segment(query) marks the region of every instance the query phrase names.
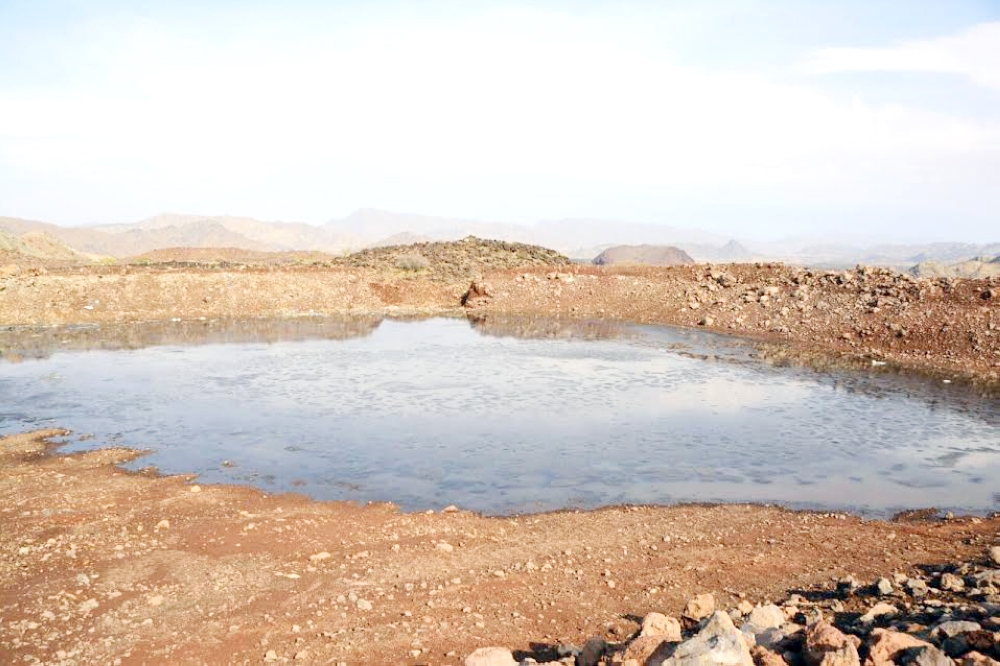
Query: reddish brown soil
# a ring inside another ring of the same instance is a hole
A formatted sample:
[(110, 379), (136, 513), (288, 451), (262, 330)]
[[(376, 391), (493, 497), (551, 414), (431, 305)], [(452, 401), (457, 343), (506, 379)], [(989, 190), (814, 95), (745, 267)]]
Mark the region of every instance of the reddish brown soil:
[(636, 619), (653, 610), (676, 614), (695, 593), (713, 592), (722, 603), (734, 603), (739, 594), (755, 602), (852, 573), (862, 580), (922, 565), (979, 556), (1000, 531), (1000, 520), (963, 519), (917, 524), (866, 522), (844, 515), (797, 513), (759, 506), (630, 507), (507, 518), (484, 518), (465, 511), (405, 514), (389, 506), (313, 502), (297, 496), (269, 496), (256, 490), (229, 486), (194, 486), (181, 477), (160, 478), (122, 472), (113, 465), (136, 456), (125, 450), (103, 450), (67, 456), (47, 454), (42, 434), (0, 438), (0, 653), (3, 663), (20, 663), (30, 655), (42, 663), (111, 664), (261, 664), (270, 649), (283, 661), (360, 664), (458, 664), (474, 647), (495, 644), (543, 657), (545, 648), (597, 634), (619, 639), (637, 629)]
[(85, 267), (53, 270), (27, 269), (6, 277), (0, 272), (0, 323), (8, 325), (44, 325), (91, 322), (102, 323), (178, 319), (280, 317), (308, 314), (434, 315), (464, 312), (590, 318), (699, 327), (785, 345), (794, 353), (834, 355), (880, 361), (996, 384), (1000, 379), (1000, 279), (917, 279), (874, 268), (842, 272), (811, 272), (778, 264), (697, 265), (660, 268), (602, 268), (583, 266), (494, 271), (477, 280), (488, 296), (473, 294), (464, 309), (461, 304), (470, 280), (421, 277), (396, 269), (331, 268), (267, 264), (210, 269), (166, 266)]

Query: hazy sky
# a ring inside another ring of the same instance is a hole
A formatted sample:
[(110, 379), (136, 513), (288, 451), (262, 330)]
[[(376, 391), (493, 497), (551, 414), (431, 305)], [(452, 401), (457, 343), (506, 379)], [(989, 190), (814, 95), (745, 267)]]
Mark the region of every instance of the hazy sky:
[(750, 238), (804, 233), (866, 234), (903, 239), (1000, 240), (1000, 0), (771, 0), (608, 2), (188, 2), (0, 0), (0, 213), (66, 224), (128, 222), (161, 212), (247, 215), (272, 220), (322, 222), (362, 207), (513, 222), (570, 217), (606, 218), (697, 227)]

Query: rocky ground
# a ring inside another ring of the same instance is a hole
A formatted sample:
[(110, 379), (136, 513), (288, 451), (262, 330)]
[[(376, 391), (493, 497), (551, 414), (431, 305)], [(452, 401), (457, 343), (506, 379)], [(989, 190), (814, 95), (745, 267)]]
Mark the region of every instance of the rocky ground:
[[(0, 663), (93, 664), (209, 663), (458, 664), (484, 646), (503, 646), (490, 659), (614, 663), (720, 664), (770, 666), (833, 666), (902, 663), (991, 666), (996, 654), (996, 585), (982, 552), (1000, 539), (998, 517), (889, 523), (755, 506), (624, 507), (508, 518), (487, 518), (443, 505), (433, 514), (403, 514), (392, 507), (323, 503), (231, 486), (197, 486), (185, 478), (125, 473), (114, 465), (135, 458), (135, 451), (105, 450), (68, 456), (52, 455), (41, 434), (0, 440)], [(876, 269), (829, 272), (767, 264), (693, 265), (664, 268), (610, 268), (573, 265), (520, 248), (476, 245), (424, 265), (411, 249), (393, 248), (367, 263), (335, 265), (240, 258), (162, 257), (141, 264), (70, 266), (12, 263), (0, 266), (0, 323), (9, 328), (50, 326), (37, 334), (39, 347), (69, 339), (65, 324), (93, 324), (123, 346), (156, 343), (159, 328), (130, 328), (135, 322), (170, 322), (198, 340), (232, 333), (218, 321), (260, 322), (265, 335), (288, 335), (287, 326), (272, 323), (348, 315), (358, 326), (334, 324), (334, 335), (352, 336), (385, 316), (468, 315), (484, 329), (558, 335), (567, 328), (538, 321), (538, 316), (581, 322), (582, 334), (600, 336), (615, 322), (664, 323), (749, 337), (769, 361), (823, 364), (839, 359), (869, 367), (916, 369), (996, 387), (1000, 370), (1000, 279), (920, 279)], [(880, 647), (887, 628), (932, 645), (899, 653)], [(867, 584), (885, 577), (894, 590), (879, 597), (845, 582), (834, 595), (828, 586), (851, 575)], [(895, 606), (895, 612), (858, 623), (878, 602)], [(701, 610), (684, 609), (702, 593)], [(713, 605), (739, 614), (704, 612)], [(819, 611), (833, 626), (816, 623)]]
[[(19, 326), (231, 318), (237, 319), (331, 315), (387, 315), (500, 314), (607, 320), (689, 326), (752, 338), (764, 344), (771, 359), (811, 357), (817, 364), (840, 357), (877, 365), (888, 364), (934, 372), (951, 379), (969, 379), (994, 385), (1000, 382), (1000, 277), (974, 280), (947, 278), (921, 279), (880, 269), (861, 268), (842, 272), (813, 271), (777, 264), (690, 265), (661, 268), (626, 268), (567, 265), (492, 270), (484, 264), (435, 263), (429, 268), (400, 263), (402, 255), (391, 254), (377, 267), (270, 264), (92, 266), (71, 268), (22, 268), (15, 264), (0, 268), (0, 323)], [(501, 244), (489, 251), (505, 256), (518, 255)], [(490, 264), (503, 262), (491, 254)], [(466, 276), (484, 271), (472, 280)]]
[[(793, 666), (799, 665), (803, 628), (821, 611), (841, 628), (870, 642), (867, 628), (899, 625), (956, 655), (965, 651), (939, 640), (941, 619), (976, 620), (985, 631), (996, 631), (995, 578), (981, 576), (983, 550), (1000, 539), (1000, 518), (871, 522), (840, 514), (797, 513), (763, 506), (618, 507), (599, 510), (488, 519), (447, 505), (432, 513), (405, 514), (390, 506), (316, 502), (292, 495), (274, 496), (243, 487), (195, 485), (188, 478), (126, 473), (114, 466), (138, 454), (115, 449), (54, 456), (44, 439), (50, 432), (0, 438), (0, 662), (58, 664), (460, 664), (482, 646), (503, 646), (522, 660), (579, 659), (570, 646), (600, 645), (603, 663), (622, 663), (647, 651), (678, 657), (679, 648), (658, 646), (675, 635), (675, 623), (649, 615), (655, 612), (678, 618), (686, 637), (695, 634), (714, 604), (724, 609), (788, 598), (780, 625), (773, 609), (742, 614), (734, 623), (754, 622), (756, 641)], [(852, 576), (865, 584), (887, 576), (894, 590), (878, 598), (862, 587), (830, 596), (823, 590)], [(897, 615), (882, 615), (870, 626), (855, 619), (879, 600), (897, 607)], [(996, 655), (985, 641), (994, 634), (973, 633), (968, 643), (983, 655)], [(697, 663), (747, 664), (745, 648), (731, 641), (742, 661), (702, 660)], [(932, 572), (949, 572), (963, 581), (966, 591), (947, 591), (958, 583)], [(633, 640), (646, 620), (646, 634), (669, 631), (660, 638)], [(717, 616), (712, 631), (733, 633), (726, 619)], [(688, 601), (703, 594), (712, 594), (694, 610)]]
[[(677, 618), (653, 611), (642, 618), (640, 629), (624, 641), (610, 642), (601, 635), (593, 636), (581, 645), (557, 646), (558, 661), (542, 662), (551, 666), (693, 666), (713, 664), (740, 666), (875, 666), (998, 666), (1000, 655), (1000, 557), (1000, 545), (988, 548), (986, 557), (974, 561), (924, 567), (911, 576), (899, 571), (864, 585), (851, 575), (829, 584), (795, 592), (774, 603), (755, 604), (744, 598), (729, 610), (717, 609), (714, 594), (701, 594), (691, 599)], [(477, 648), (465, 661), (465, 666), (526, 666), (539, 663), (534, 657), (517, 661), (506, 647)]]

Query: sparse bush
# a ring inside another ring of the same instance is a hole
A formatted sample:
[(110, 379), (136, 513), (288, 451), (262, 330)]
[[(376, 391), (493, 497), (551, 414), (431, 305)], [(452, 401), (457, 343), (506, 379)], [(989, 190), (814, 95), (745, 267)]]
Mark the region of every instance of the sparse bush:
[(415, 253), (400, 255), (396, 261), (396, 268), (405, 271), (418, 271), (430, 268), (430, 261), (423, 255)]

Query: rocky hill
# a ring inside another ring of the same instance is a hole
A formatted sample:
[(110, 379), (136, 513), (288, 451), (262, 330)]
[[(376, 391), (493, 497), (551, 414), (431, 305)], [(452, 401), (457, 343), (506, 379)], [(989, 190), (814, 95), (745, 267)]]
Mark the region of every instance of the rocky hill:
[(1000, 274), (1000, 255), (992, 259), (984, 258), (975, 259), (949, 264), (936, 261), (925, 261), (917, 264), (909, 269), (909, 273), (917, 277), (933, 278), (939, 277), (978, 278), (988, 278)]
[(31, 231), (21, 234), (15, 234), (0, 230), (0, 257), (4, 263), (64, 262), (77, 263), (89, 263), (92, 258), (74, 250), (48, 233), (39, 231)]
[(570, 264), (570, 260), (559, 252), (538, 246), (494, 240), (486, 240), (470, 236), (458, 241), (432, 242), (371, 248), (328, 262), (330, 264), (428, 276), (436, 278), (463, 278), (479, 276), (487, 270), (506, 269), (539, 266), (562, 266)]
[(605, 250), (594, 259), (593, 263), (597, 265), (628, 264), (639, 264), (659, 266), (665, 266), (695, 263), (689, 254), (674, 246), (644, 245), (627, 246), (627, 245), (611, 247)]

